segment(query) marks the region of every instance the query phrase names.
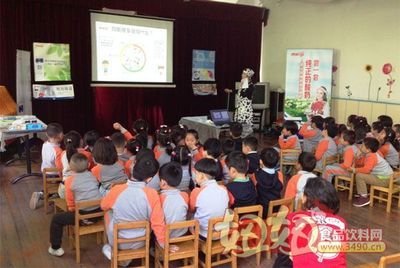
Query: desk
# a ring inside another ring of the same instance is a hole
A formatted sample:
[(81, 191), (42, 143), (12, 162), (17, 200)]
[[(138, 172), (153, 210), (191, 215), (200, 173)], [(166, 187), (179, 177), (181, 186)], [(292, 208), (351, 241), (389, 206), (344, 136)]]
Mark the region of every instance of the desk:
[(208, 138), (217, 138), (218, 140), (220, 132), (225, 130), (229, 130), (229, 126), (223, 127), (214, 125), (214, 123), (210, 123), (207, 119), (207, 116), (195, 116), (191, 117), (182, 117), (179, 122), (180, 124), (185, 125), (190, 129), (194, 129), (198, 132), (200, 141), (203, 145)]

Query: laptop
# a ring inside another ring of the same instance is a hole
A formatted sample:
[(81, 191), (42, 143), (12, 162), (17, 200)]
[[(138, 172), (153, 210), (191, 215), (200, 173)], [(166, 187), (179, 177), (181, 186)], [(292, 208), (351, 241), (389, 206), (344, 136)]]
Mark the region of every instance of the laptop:
[(222, 126), (230, 123), (231, 121), (228, 110), (226, 109), (220, 109), (218, 110), (210, 110), (211, 119), (216, 126)]

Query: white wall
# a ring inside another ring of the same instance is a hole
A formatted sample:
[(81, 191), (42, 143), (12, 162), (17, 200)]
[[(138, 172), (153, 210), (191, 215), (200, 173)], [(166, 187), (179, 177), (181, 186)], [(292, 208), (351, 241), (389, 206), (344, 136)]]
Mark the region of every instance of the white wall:
[[(310, 3), (298, 0), (263, 0), (263, 5), (270, 10), (268, 24), (264, 29), (263, 36), (262, 81), (270, 81), (272, 88), (285, 88), (286, 48), (331, 48), (335, 49), (334, 63), (338, 68), (335, 80), (336, 86), (333, 90), (333, 96), (340, 97), (347, 97), (345, 86), (349, 85), (353, 93), (352, 98), (366, 99), (370, 77), (364, 68), (366, 64), (372, 65), (371, 96), (376, 97), (377, 87), (383, 87), (380, 96), (380, 100), (400, 103), (400, 0), (334, 0), (328, 3)], [(393, 92), (390, 99), (387, 98), (387, 89), (386, 82), (387, 76), (382, 73), (382, 66), (386, 63), (391, 63), (394, 68), (391, 76), (396, 80), (393, 86)]]

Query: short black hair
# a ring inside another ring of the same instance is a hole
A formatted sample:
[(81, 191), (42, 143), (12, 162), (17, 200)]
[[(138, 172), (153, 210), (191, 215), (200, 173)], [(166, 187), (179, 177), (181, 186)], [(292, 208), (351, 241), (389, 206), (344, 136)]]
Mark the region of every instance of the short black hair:
[(142, 158), (138, 160), (137, 160), (133, 168), (132, 173), (132, 177), (137, 180), (139, 181), (143, 181), (148, 178), (151, 177), (155, 176), (158, 171), (159, 167), (159, 163), (156, 159), (148, 158)]
[(110, 137), (113, 143), (116, 148), (121, 148), (125, 147), (126, 143), (125, 136), (120, 132), (114, 132)]
[(332, 138), (336, 137), (338, 133), (338, 129), (336, 125), (334, 124), (329, 124), (325, 126), (326, 131), (327, 129), (328, 136)]
[(311, 123), (314, 123), (318, 129), (323, 130), (324, 119), (320, 116), (316, 115), (317, 116), (313, 116), (311, 119)]
[(235, 151), (229, 154), (226, 159), (226, 164), (228, 168), (232, 167), (236, 169), (239, 173), (247, 173), (248, 169), (248, 161), (246, 156), (243, 152)]
[(76, 153), (74, 154), (73, 154), (69, 162), (70, 167), (72, 171), (79, 173), (81, 173), (87, 170), (88, 170), (88, 160), (86, 156), (84, 154), (80, 153)]
[(95, 162), (104, 165), (112, 165), (117, 162), (118, 158), (117, 152), (113, 143), (111, 140), (102, 137), (97, 140), (94, 146), (93, 151), (93, 155)]
[(58, 123), (50, 123), (47, 125), (46, 132), (47, 136), (50, 138), (54, 138), (63, 133), (63, 127)]
[(183, 145), (179, 145), (174, 148), (171, 154), (171, 161), (179, 163), (184, 166), (188, 165), (190, 163), (191, 159), (191, 152), (189, 148), (187, 146)]
[(224, 155), (227, 155), (235, 150), (235, 144), (233, 140), (231, 139), (226, 139), (222, 144), (222, 150)]
[(306, 198), (306, 202), (302, 205), (304, 210), (308, 210), (317, 207), (321, 204), (327, 208), (332, 211), (333, 214), (338, 214), (340, 207), (340, 201), (337, 195), (337, 193), (333, 185), (329, 181), (325, 180), (320, 177), (314, 178), (309, 178), (304, 188), (304, 192), (303, 193)]
[(260, 154), (260, 158), (265, 167), (270, 168), (275, 168), (277, 165), (280, 159), (280, 156), (278, 152), (273, 148), (266, 148), (262, 150)]
[(236, 138), (241, 136), (243, 131), (243, 127), (241, 123), (237, 122), (234, 122), (230, 123), (229, 129), (233, 137)]
[(95, 142), (100, 138), (100, 134), (96, 131), (94, 130), (90, 130), (85, 133), (83, 139), (85, 147), (86, 146), (90, 146), (90, 147), (94, 146)]
[(385, 128), (391, 128), (393, 125), (393, 120), (390, 116), (384, 115), (380, 115), (378, 118), (378, 119), (382, 124)]
[(137, 161), (143, 158), (151, 158), (155, 159), (155, 155), (153, 150), (146, 148), (142, 148), (136, 155), (136, 161)]
[(243, 145), (245, 145), (249, 147), (252, 151), (257, 151), (258, 143), (258, 141), (256, 137), (252, 136), (247, 136), (247, 137), (243, 139)]
[(299, 131), (297, 123), (294, 121), (288, 120), (284, 122), (283, 127), (284, 128), (288, 131), (290, 131), (292, 135), (296, 135), (298, 132)]
[(176, 187), (181, 183), (182, 177), (182, 166), (177, 162), (171, 162), (167, 163), (160, 167), (159, 174), (160, 179), (166, 181), (167, 184), (172, 187)]
[(356, 140), (356, 136), (355, 131), (351, 130), (347, 130), (342, 133), (343, 140), (347, 142), (351, 145), (353, 145), (354, 144)]
[(372, 129), (378, 132), (379, 134), (384, 128), (383, 124), (379, 121), (376, 121), (372, 123)]
[(147, 134), (148, 128), (148, 124), (146, 120), (140, 118), (133, 122), (132, 128), (136, 134), (138, 134), (144, 132)]
[(137, 155), (137, 154), (143, 147), (142, 143), (138, 140), (136, 139), (130, 139), (126, 144), (126, 149), (133, 155)]
[(335, 119), (334, 117), (328, 117), (324, 118), (324, 124), (327, 125), (334, 125), (336, 124)]
[(203, 158), (197, 162), (196, 163), (194, 167), (197, 171), (201, 172), (208, 175), (210, 178), (214, 179), (220, 172), (219, 166), (218, 165), (215, 161), (215, 160), (208, 158)]
[(379, 149), (380, 145), (378, 140), (376, 138), (370, 137), (366, 137), (365, 139), (364, 137), (363, 143), (365, 147), (374, 153), (376, 153)]
[(222, 147), (221, 143), (218, 139), (214, 138), (210, 138), (206, 140), (203, 146), (204, 151), (206, 151), (208, 155), (209, 155), (216, 159), (222, 154)]
[(356, 123), (356, 121), (357, 115), (353, 114), (352, 114), (348, 116), (347, 119), (347, 124), (350, 124), (354, 127)]
[(307, 152), (302, 152), (299, 156), (299, 157), (298, 161), (304, 171), (311, 172), (315, 169), (316, 163), (317, 162), (315, 157), (314, 154)]

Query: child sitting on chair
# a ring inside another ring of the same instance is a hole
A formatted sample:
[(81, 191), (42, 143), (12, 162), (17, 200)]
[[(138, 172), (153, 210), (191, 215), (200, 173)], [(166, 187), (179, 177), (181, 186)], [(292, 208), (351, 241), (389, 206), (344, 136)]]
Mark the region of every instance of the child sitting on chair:
[[(71, 158), (70, 163), (70, 167), (73, 172), (71, 176), (65, 179), (65, 193), (68, 212), (64, 212), (55, 214), (52, 219), (50, 229), (50, 241), (51, 245), (48, 250), (49, 254), (56, 256), (61, 256), (65, 253), (61, 246), (63, 231), (63, 227), (67, 225), (75, 225), (75, 203), (85, 201), (101, 199), (97, 180), (88, 169), (89, 165), (87, 157), (83, 154), (79, 153), (75, 153)], [(100, 211), (99, 207), (95, 207), (83, 210), (81, 214), (87, 214)]]
[(310, 124), (308, 123), (303, 124), (299, 131), (299, 135), (303, 136), (303, 151), (306, 152), (314, 152), (317, 145), (319, 141), (323, 138), (321, 132), (323, 129), (323, 125), (324, 121), (322, 117), (320, 116), (313, 116), (311, 119)]
[[(176, 162), (171, 162), (163, 165), (159, 170), (160, 184), (161, 191), (160, 196), (161, 205), (163, 209), (166, 224), (170, 224), (175, 222), (186, 221), (187, 219), (188, 206), (189, 202), (189, 197), (187, 193), (180, 191), (177, 187), (180, 185), (182, 177), (182, 168), (180, 164)], [(183, 235), (187, 232), (187, 228), (182, 229), (176, 229), (171, 231), (170, 237), (179, 237)]]
[(327, 125), (325, 129), (322, 132), (323, 139), (319, 141), (316, 149), (315, 156), (315, 157), (317, 161), (316, 168), (322, 170), (323, 166), (324, 159), (328, 158), (329, 157), (337, 155), (337, 146), (334, 140), (333, 139), (337, 134), (337, 129), (336, 125)]

